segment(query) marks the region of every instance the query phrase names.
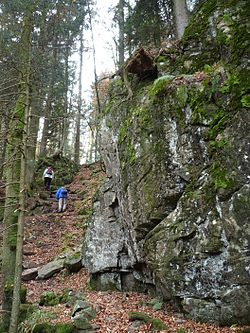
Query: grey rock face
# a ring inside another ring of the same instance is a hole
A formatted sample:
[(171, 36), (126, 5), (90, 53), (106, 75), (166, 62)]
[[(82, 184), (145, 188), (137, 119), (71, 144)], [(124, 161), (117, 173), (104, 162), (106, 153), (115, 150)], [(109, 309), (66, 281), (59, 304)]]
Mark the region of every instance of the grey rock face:
[[(221, 47), (221, 39), (216, 39), (222, 31), (226, 38), (221, 59), (225, 60), (225, 54), (229, 54), (232, 59), (230, 66), (214, 64), (209, 57), (210, 73), (194, 73), (190, 70), (187, 75), (164, 77), (138, 90), (134, 86), (135, 94), (133, 101), (120, 100), (116, 95), (112, 96), (103, 115), (100, 134), (101, 152), (107, 173), (107, 178), (95, 199), (93, 215), (89, 223), (83, 248), (83, 263), (92, 275), (93, 286), (99, 289), (111, 287), (116, 289), (153, 288), (167, 300), (174, 302), (190, 317), (202, 321), (230, 325), (235, 323), (250, 324), (250, 318), (250, 142), (250, 119), (249, 106), (245, 101), (245, 73), (246, 67), (244, 49), (237, 62), (238, 53), (233, 53), (234, 38), (239, 26), (244, 27), (244, 1), (240, 2), (238, 8), (230, 7), (226, 0), (215, 9), (208, 1), (203, 4), (210, 10), (206, 27), (212, 27), (207, 42), (200, 40), (199, 54), (190, 53), (195, 42), (187, 42), (183, 61), (178, 70), (184, 70), (187, 59), (193, 62), (197, 70), (200, 59), (202, 65), (199, 70), (203, 70), (205, 54), (212, 54), (212, 46)], [(226, 13), (233, 21), (226, 27), (223, 22)], [(119, 83), (113, 89), (115, 95), (119, 87)]]
[(41, 268), (38, 270), (37, 279), (46, 279), (50, 277), (61, 270), (64, 266), (64, 260), (62, 259), (60, 260), (56, 260), (45, 265)]

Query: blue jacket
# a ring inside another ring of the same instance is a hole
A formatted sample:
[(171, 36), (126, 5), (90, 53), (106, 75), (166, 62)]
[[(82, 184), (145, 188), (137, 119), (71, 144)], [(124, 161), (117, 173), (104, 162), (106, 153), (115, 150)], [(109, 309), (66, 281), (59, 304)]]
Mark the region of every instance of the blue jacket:
[(61, 187), (57, 190), (56, 195), (56, 200), (59, 200), (61, 198), (66, 198), (67, 200), (68, 196), (68, 192), (65, 187)]

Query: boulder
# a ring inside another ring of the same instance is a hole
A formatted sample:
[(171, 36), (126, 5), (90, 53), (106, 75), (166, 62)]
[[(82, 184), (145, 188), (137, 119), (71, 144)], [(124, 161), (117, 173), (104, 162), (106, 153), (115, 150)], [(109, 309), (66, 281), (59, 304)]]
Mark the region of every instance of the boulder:
[(64, 265), (64, 260), (62, 259), (58, 259), (60, 260), (57, 260), (50, 262), (39, 269), (38, 272), (37, 279), (46, 279), (52, 276), (56, 273), (63, 269)]

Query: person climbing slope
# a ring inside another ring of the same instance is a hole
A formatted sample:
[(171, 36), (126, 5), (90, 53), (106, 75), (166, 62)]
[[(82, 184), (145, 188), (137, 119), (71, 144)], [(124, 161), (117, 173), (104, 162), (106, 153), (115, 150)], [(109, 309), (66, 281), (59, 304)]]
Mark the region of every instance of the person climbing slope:
[(60, 213), (65, 211), (66, 209), (68, 196), (68, 192), (66, 188), (63, 186), (59, 188), (56, 193), (56, 199), (58, 202), (58, 212)]
[(54, 176), (54, 172), (51, 166), (47, 167), (44, 171), (43, 175), (44, 185), (45, 189), (49, 191), (50, 189), (51, 181), (53, 180)]

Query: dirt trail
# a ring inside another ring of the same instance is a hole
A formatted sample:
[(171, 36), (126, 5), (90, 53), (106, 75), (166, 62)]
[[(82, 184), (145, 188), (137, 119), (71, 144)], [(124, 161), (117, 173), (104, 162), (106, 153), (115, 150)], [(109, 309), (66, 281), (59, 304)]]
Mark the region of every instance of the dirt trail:
[[(97, 312), (97, 318), (92, 322), (100, 327), (96, 332), (106, 333), (110, 332), (113, 333), (133, 332), (142, 333), (151, 332), (151, 324), (145, 324), (137, 327), (128, 320), (128, 311), (135, 311), (143, 312), (155, 318), (162, 319), (169, 329), (161, 332), (174, 333), (231, 333), (236, 331), (229, 328), (220, 328), (212, 325), (200, 324), (184, 319), (182, 315), (173, 312), (169, 306), (165, 306), (160, 310), (155, 312), (149, 304), (150, 297), (146, 295), (137, 293), (105, 292), (95, 292), (88, 289), (88, 275), (85, 269), (82, 268), (78, 273), (67, 275), (64, 270), (46, 280), (34, 280), (22, 283), (28, 288), (27, 297), (28, 302), (37, 303), (44, 292), (51, 291), (61, 295), (65, 289), (69, 289), (83, 293), (88, 301), (93, 305)], [(69, 187), (69, 201), (67, 211), (60, 214), (56, 212), (56, 202), (54, 198), (47, 197), (43, 202), (43, 206), (36, 208), (36, 214), (26, 218), (25, 227), (24, 266), (27, 268), (37, 267), (51, 261), (57, 256), (64, 251), (77, 248), (81, 243), (83, 235), (83, 226), (91, 209), (93, 196), (96, 191), (99, 184), (104, 175), (98, 165), (93, 165), (89, 167), (82, 167)], [(67, 307), (62, 304), (52, 307), (43, 307), (43, 311), (53, 312), (58, 317), (50, 322), (70, 322), (70, 316), (72, 311), (72, 307)]]

